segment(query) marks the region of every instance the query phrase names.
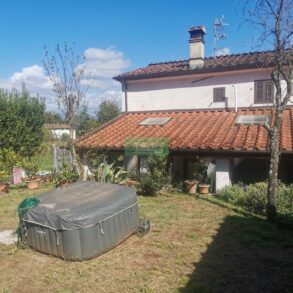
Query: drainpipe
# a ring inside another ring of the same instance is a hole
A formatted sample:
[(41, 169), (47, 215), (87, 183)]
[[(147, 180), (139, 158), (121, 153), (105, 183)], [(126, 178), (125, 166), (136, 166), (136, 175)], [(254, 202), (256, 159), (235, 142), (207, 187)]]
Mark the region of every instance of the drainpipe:
[(237, 86), (233, 84), (232, 86), (234, 89), (235, 103), (235, 112), (237, 112), (238, 108), (238, 101), (237, 90)]
[(122, 84), (124, 93), (125, 103), (125, 112), (128, 112), (128, 106), (127, 91), (127, 84), (125, 80), (122, 80)]

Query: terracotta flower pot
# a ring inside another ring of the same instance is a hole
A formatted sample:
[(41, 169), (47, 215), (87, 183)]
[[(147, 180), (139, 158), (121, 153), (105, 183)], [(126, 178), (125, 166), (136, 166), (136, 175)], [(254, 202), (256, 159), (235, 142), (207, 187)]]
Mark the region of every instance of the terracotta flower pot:
[(210, 185), (204, 184), (200, 184), (199, 187), (199, 193), (202, 194), (209, 194), (209, 189)]
[(26, 181), (27, 188), (30, 190), (38, 189), (40, 185), (40, 180), (36, 179), (37, 180), (32, 180)]
[(9, 191), (9, 184), (7, 183), (2, 183), (1, 181), (0, 186), (0, 192), (8, 193)]
[(186, 192), (191, 194), (195, 194), (197, 190), (197, 185), (199, 183), (195, 180), (188, 180), (184, 181), (184, 187)]

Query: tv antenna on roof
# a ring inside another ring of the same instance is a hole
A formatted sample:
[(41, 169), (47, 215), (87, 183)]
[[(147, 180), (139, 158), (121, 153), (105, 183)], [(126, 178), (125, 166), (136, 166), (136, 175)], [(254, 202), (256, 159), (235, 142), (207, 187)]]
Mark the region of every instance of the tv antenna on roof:
[(225, 39), (227, 36), (228, 35), (224, 33), (224, 26), (230, 25), (226, 23), (224, 23), (224, 15), (221, 15), (223, 16), (219, 18), (215, 18), (214, 27), (214, 38), (213, 42), (214, 56), (216, 56), (217, 50), (217, 41)]

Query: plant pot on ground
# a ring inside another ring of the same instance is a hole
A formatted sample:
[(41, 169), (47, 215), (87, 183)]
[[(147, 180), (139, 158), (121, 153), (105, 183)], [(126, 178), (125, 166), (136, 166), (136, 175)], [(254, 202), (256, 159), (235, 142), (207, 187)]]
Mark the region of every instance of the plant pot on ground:
[(0, 171), (0, 194), (1, 192), (8, 193), (9, 191), (9, 182), (8, 184), (10, 177), (8, 172), (3, 170), (4, 171)]
[(194, 180), (185, 180), (184, 183), (184, 188), (187, 193), (194, 194), (198, 191), (197, 190), (198, 181)]
[(199, 185), (199, 193), (202, 194), (209, 194), (209, 192), (210, 184), (208, 184), (210, 181), (210, 177), (208, 173), (209, 162), (205, 160), (201, 159), (199, 159), (199, 173), (201, 176), (201, 181)]
[(38, 189), (40, 186), (40, 179), (34, 179), (30, 180), (27, 180), (26, 183), (28, 189), (31, 190)]
[(199, 184), (199, 193), (202, 194), (209, 194), (209, 190), (210, 186), (209, 184)]
[(36, 162), (28, 159), (25, 163), (25, 164), (24, 168), (28, 176), (27, 177), (26, 184), (28, 189), (32, 190), (33, 189), (38, 189), (40, 185), (40, 180), (36, 175), (36, 174), (38, 170), (38, 166)]

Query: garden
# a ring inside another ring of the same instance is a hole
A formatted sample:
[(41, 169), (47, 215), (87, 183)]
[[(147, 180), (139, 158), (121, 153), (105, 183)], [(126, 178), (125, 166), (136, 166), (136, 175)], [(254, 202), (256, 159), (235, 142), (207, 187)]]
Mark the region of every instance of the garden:
[[(263, 217), (233, 209), (231, 205), (225, 207), (225, 202), (211, 202), (215, 199), (210, 195), (195, 196), (182, 193), (173, 193), (172, 195), (138, 196), (140, 216), (151, 220), (151, 231), (143, 237), (133, 235), (118, 246), (102, 256), (87, 261), (79, 262), (65, 261), (55, 257), (42, 254), (30, 249), (18, 249), (16, 245), (5, 246), (0, 244), (1, 269), (0, 273), (1, 292), (92, 292), (99, 288), (99, 292), (173, 292), (241, 292), (245, 287), (248, 292), (290, 292), (293, 284), (293, 261), (292, 257), (293, 241), (292, 232), (285, 227), (279, 228), (268, 223)], [(25, 188), (11, 188), (9, 194), (0, 196), (0, 230), (10, 228), (15, 230), (18, 224), (17, 205), (24, 199), (54, 188), (53, 183), (42, 183), (40, 189), (32, 191)]]
[[(247, 292), (290, 292), (293, 285), (293, 260), (292, 256), (293, 240), (291, 221), (293, 209), (293, 186), (279, 183), (279, 194), (277, 200), (278, 212), (283, 221), (278, 225), (273, 225), (265, 220), (266, 190), (266, 182), (248, 185), (240, 184), (225, 188), (216, 195), (208, 194), (211, 178), (208, 169), (208, 162), (196, 157), (198, 165), (192, 181), (176, 182), (172, 176), (167, 156), (152, 154), (145, 158), (147, 173), (127, 172), (124, 168), (124, 159), (122, 155), (101, 153), (92, 151), (85, 157), (77, 157), (76, 164), (65, 160), (57, 171), (50, 160), (51, 153), (48, 138), (42, 127), (44, 120), (44, 106), (40, 100), (24, 95), (18, 96), (1, 93), (0, 98), (1, 108), (8, 114), (9, 126), (4, 120), (0, 120), (0, 181), (4, 186), (0, 196), (0, 231), (8, 229), (16, 230), (19, 222), (17, 208), (21, 201), (58, 187), (70, 184), (85, 176), (82, 165), (85, 158), (90, 168), (88, 180), (126, 185), (137, 189), (140, 217), (151, 220), (151, 230), (144, 236), (132, 235), (118, 246), (102, 256), (82, 262), (67, 261), (39, 253), (28, 248), (23, 249), (13, 245), (0, 245), (1, 266), (0, 271), (0, 283), (2, 292), (87, 292), (96, 291), (98, 287), (100, 292), (201, 292), (241, 292), (245, 287)], [(20, 184), (12, 184), (16, 170), (23, 170)], [(70, 142), (62, 141), (65, 147), (70, 148)], [(39, 172), (48, 169), (47, 173)]]

